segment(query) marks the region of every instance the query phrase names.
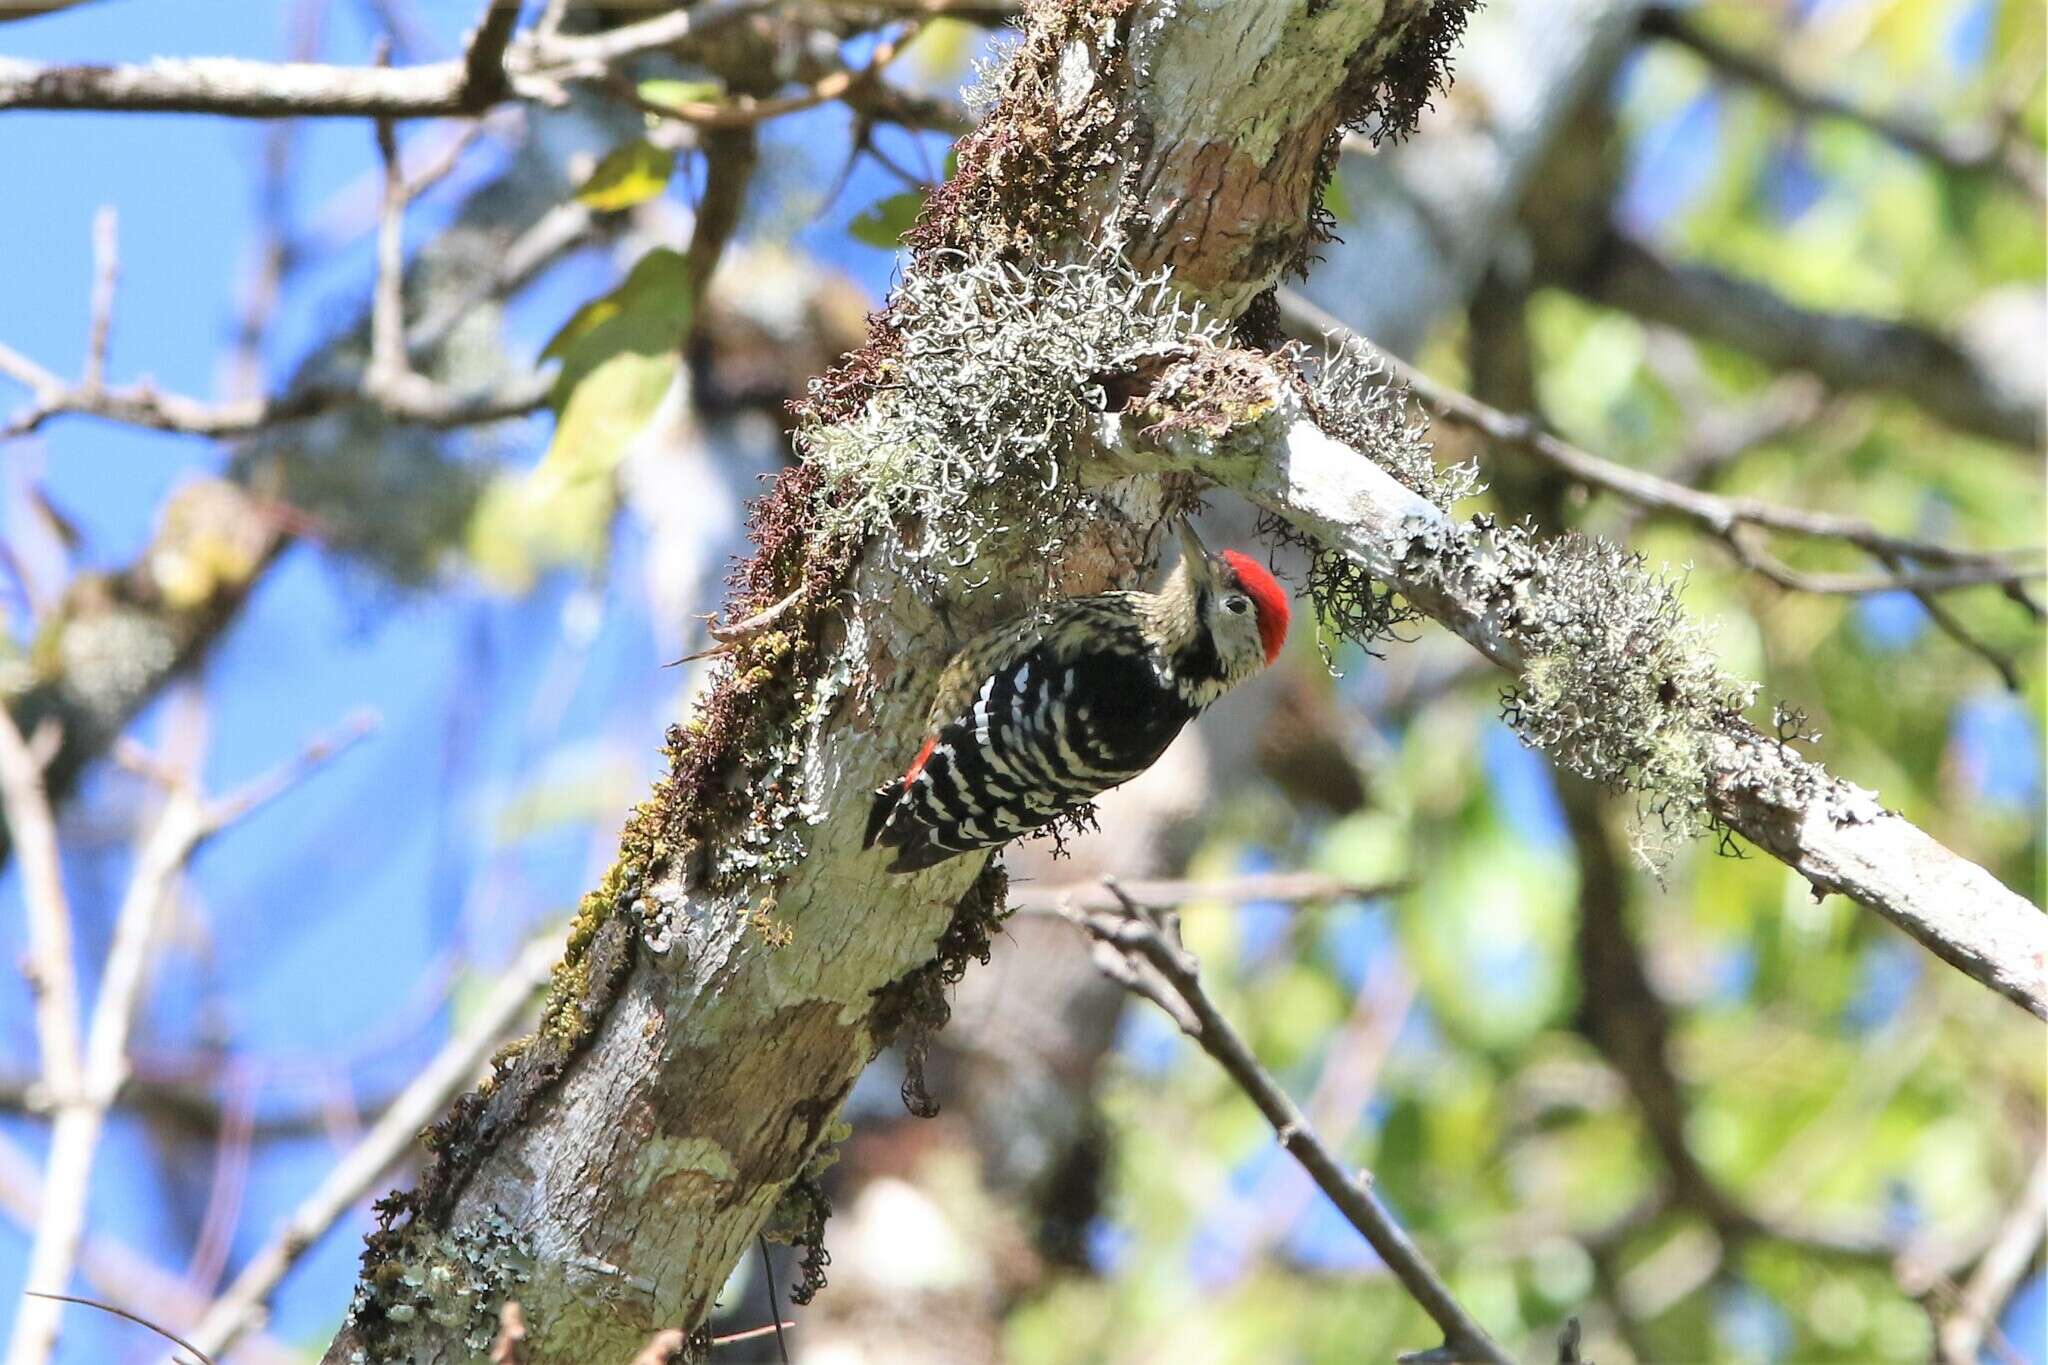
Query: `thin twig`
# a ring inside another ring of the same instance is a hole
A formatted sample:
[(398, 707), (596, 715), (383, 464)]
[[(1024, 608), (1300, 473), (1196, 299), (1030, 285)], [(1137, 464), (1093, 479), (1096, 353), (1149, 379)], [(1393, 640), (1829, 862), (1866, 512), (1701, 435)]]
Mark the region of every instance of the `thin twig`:
[(1406, 883), (1364, 883), (1312, 873), (1273, 873), (1204, 880), (1121, 880), (1096, 879), (1043, 886), (1013, 881), (1006, 904), (1016, 913), (1067, 915), (1069, 911), (1096, 912), (1117, 910), (1126, 901), (1149, 907), (1173, 908), (1197, 901), (1238, 905), (1267, 901), (1291, 905), (1338, 900), (1373, 900), (1404, 891)]
[[(96, 1150), (106, 1116), (129, 1073), (127, 1050), (130, 1029), (141, 1003), (150, 949), (160, 916), (185, 865), (205, 840), (291, 785), (285, 780), (260, 781), (252, 790), (212, 803), (203, 798), (189, 773), (166, 771), (162, 763), (134, 755), (130, 746), (130, 765), (160, 780), (165, 786), (165, 802), (141, 847), (119, 912), (86, 1037), (84, 1059), (59, 1083), (52, 1077), (54, 1120), (42, 1211), (31, 1247), (27, 1286), (47, 1285), (58, 1291), (69, 1282), (78, 1258)], [(61, 1324), (59, 1302), (46, 1293), (39, 1301), (24, 1303), (17, 1318), (8, 1360), (14, 1365), (41, 1365), (54, 1349)], [(10, 792), (20, 756), (8, 739), (19, 737), (11, 722), (0, 716), (0, 766), (8, 771)], [(343, 745), (319, 745), (292, 771), (294, 780)]]
[[(1997, 673), (2008, 691), (2016, 694), (2022, 691), (2023, 683), (2014, 660), (1977, 637), (1935, 594), (1916, 581), (1912, 594), (1941, 631), (1962, 647), (1982, 659)], [(2039, 620), (2040, 611), (2030, 599), (2023, 596), (2014, 598)], [(1899, 566), (1897, 556), (1879, 555), (1880, 560), (1896, 570)]]
[(1401, 1357), (1412, 1365), (1447, 1365), (1451, 1362), (1486, 1362), (1490, 1365), (1512, 1365), (1511, 1358), (1467, 1312), (1374, 1193), (1369, 1174), (1354, 1174), (1326, 1147), (1300, 1111), (1205, 993), (1195, 959), (1180, 945), (1175, 917), (1151, 911), (1125, 895), (1115, 911), (1070, 910), (1067, 918), (1136, 968), (1140, 962), (1169, 986), (1185, 1009), (1172, 1011), (1177, 1022), (1230, 1076), (1266, 1117), (1284, 1147), (1376, 1251), (1404, 1289), (1444, 1332), (1443, 1346)]
[(383, 191), (377, 240), (377, 269), (372, 302), (370, 375), (390, 378), (407, 372), (403, 309), (403, 214), (408, 196), (404, 175), (398, 158), (394, 122), (381, 117), (374, 122), (376, 147), (383, 173)]
[(262, 1317), (265, 1303), (291, 1267), (415, 1145), (419, 1133), (468, 1085), (547, 980), (560, 946), (551, 936), (531, 943), (505, 973), (474, 1019), (436, 1055), (294, 1212), (279, 1233), (251, 1258), (193, 1331), (193, 1339), (212, 1351), (223, 1352)]
[(616, 80), (611, 85), (622, 98), (647, 114), (681, 121), (700, 128), (747, 128), (781, 116), (845, 98), (875, 81), (922, 31), (919, 22), (909, 23), (900, 34), (877, 45), (869, 62), (858, 70), (842, 68), (815, 80), (802, 94), (765, 99), (741, 94), (726, 101), (651, 101), (639, 95), (635, 89)]
[[(193, 1294), (181, 1278), (101, 1229), (90, 1233), (80, 1247), (79, 1274), (93, 1290), (136, 1311), (162, 1313), (181, 1323), (196, 1319), (206, 1300)], [(41, 1221), (43, 1188), (41, 1165), (12, 1141), (0, 1136), (0, 1213), (23, 1234), (31, 1234)], [(303, 1365), (303, 1355), (266, 1335), (256, 1335), (244, 1340), (242, 1352), (249, 1365)]]
[(730, 644), (754, 637), (768, 630), (802, 598), (804, 592), (800, 587), (762, 611), (741, 621), (729, 624), (722, 624), (712, 621), (707, 623), (707, 633), (720, 644)]
[[(712, 1338), (711, 1345), (717, 1347), (738, 1344), (751, 1340), (759, 1339), (774, 1334), (779, 1342), (784, 1331), (794, 1329), (797, 1325), (796, 1321), (779, 1319), (771, 1323)], [(784, 1353), (782, 1359), (786, 1361), (790, 1358)]]
[(90, 300), (90, 321), (83, 384), (89, 390), (97, 390), (104, 385), (110, 343), (115, 292), (119, 273), (117, 216), (111, 205), (101, 207), (95, 214), (93, 229), (94, 279)]
[(30, 1297), (86, 1306), (135, 1323), (189, 1352), (205, 1365), (215, 1365), (212, 1357), (199, 1350), (181, 1337), (156, 1322), (116, 1305), (88, 1297), (33, 1290), (24, 1290)]
[(776, 1281), (771, 1253), (765, 1235), (756, 1234), (770, 1306), (772, 1320), (771, 1329), (774, 1335), (781, 1365), (790, 1365), (790, 1359), (782, 1321), (780, 1317), (781, 1297)]
[[(59, 415), (83, 415), (148, 429), (212, 438), (245, 436), (352, 407), (370, 407), (392, 421), (442, 428), (478, 425), (526, 415), (545, 405), (552, 385), (552, 376), (539, 371), (474, 394), (459, 394), (436, 385), (409, 386), (405, 392), (373, 392), (366, 378), (354, 384), (314, 383), (274, 396), (210, 402), (160, 390), (150, 382), (96, 392), (56, 384), (42, 386), (31, 406), (0, 425), (0, 439), (32, 433)], [(9, 366), (21, 360), (0, 346), (0, 370), (22, 375)]]
[(72, 941), (72, 918), (62, 879), (61, 860), (54, 817), (43, 781), (43, 767), (4, 707), (0, 707), (0, 805), (21, 863), (23, 894), (29, 938), (28, 965), (45, 1095), (77, 1091), (82, 1068), (79, 1032), (79, 1002)]
[(2026, 1185), (1961, 1291), (1956, 1311), (1941, 1326), (1939, 1336), (1940, 1358), (1947, 1365), (1976, 1365), (1988, 1330), (1994, 1330), (2008, 1300), (2048, 1235), (2048, 1155), (2036, 1161)]
[(700, 0), (696, 4), (590, 36), (511, 34), (518, 6), (493, 3), (459, 59), (397, 68), (215, 58), (161, 59), (139, 64), (54, 66), (0, 57), (0, 111), (12, 108), (198, 113), (254, 118), (329, 116), (403, 118), (476, 116), (504, 97), (554, 101), (565, 83), (605, 80), (618, 66), (645, 53), (679, 48), (746, 16), (772, 8), (780, 0)]
[[(141, 998), (149, 949), (176, 877), (205, 834), (202, 805), (195, 791), (185, 785), (169, 795), (141, 849), (120, 909), (86, 1040), (84, 1064), (74, 1085), (58, 1092), (45, 1185), (45, 1207), (32, 1244), (25, 1286), (61, 1291), (71, 1278), (79, 1250), (96, 1150), (106, 1113), (127, 1074), (126, 1050), (130, 1028)], [(44, 1298), (22, 1303), (8, 1357), (12, 1365), (42, 1365), (54, 1350), (62, 1322), (58, 1302)]]

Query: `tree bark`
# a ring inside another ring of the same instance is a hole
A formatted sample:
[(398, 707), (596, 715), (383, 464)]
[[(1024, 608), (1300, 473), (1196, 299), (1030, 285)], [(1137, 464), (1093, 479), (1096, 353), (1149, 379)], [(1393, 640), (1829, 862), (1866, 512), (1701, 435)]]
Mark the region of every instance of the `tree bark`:
[[(373, 1238), (350, 1316), (326, 1360), (469, 1360), (486, 1344), (503, 1298), (523, 1304), (529, 1365), (626, 1359), (657, 1329), (701, 1324), (730, 1269), (772, 1214), (798, 1226), (816, 1219), (801, 1197), (854, 1079), (879, 1046), (943, 980), (933, 945), (960, 911), (942, 961), (955, 966), (995, 909), (977, 857), (898, 877), (859, 847), (869, 792), (915, 749), (930, 688), (956, 639), (1040, 592), (1063, 594), (1130, 580), (1157, 539), (1159, 481), (1140, 477), (1122, 490), (1129, 522), (1103, 525), (1042, 570), (1022, 536), (990, 536), (977, 565), (912, 575), (891, 536), (840, 549), (803, 536), (801, 478), (756, 514), (764, 549), (736, 611), (756, 612), (793, 590), (802, 602), (770, 642), (746, 644), (691, 728), (672, 737), (677, 768), (627, 828), (619, 863), (579, 916), (543, 1031), (436, 1133), (437, 1158), (417, 1190), (386, 1203), (387, 1230)], [(1461, 0), (1179, 4), (1099, 0), (1034, 9), (987, 120), (960, 148), (961, 171), (928, 208), (911, 274), (944, 279), (967, 251), (1033, 264), (1090, 257), (1112, 240), (1141, 271), (1168, 269), (1179, 292), (1223, 319), (1237, 315), (1301, 255), (1342, 122), (1376, 110), (1399, 122), (1428, 94), (1467, 6)], [(890, 366), (935, 318), (897, 313), (819, 400), (829, 417), (891, 419)], [(1004, 591), (967, 593), (971, 567), (996, 575)], [(951, 602), (944, 619), (918, 595), (935, 591)]]

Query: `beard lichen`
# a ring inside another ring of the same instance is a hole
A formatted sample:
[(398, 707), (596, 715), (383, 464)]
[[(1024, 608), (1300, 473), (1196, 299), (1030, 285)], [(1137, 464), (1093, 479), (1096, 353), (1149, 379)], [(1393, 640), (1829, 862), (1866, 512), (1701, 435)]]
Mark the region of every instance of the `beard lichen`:
[[(1740, 722), (1757, 689), (1723, 672), (1709, 650), (1706, 628), (1686, 613), (1678, 598), (1684, 579), (1650, 570), (1642, 554), (1574, 533), (1538, 545), (1518, 526), (1505, 533), (1509, 555), (1527, 558), (1529, 572), (1515, 633), (1526, 660), (1520, 683), (1503, 697), (1503, 717), (1522, 739), (1573, 773), (1639, 794), (1642, 815), (1672, 834), (1689, 834), (1711, 823), (1707, 791), (1711, 738)], [(1652, 840), (1645, 861), (1658, 862)]]
[(1141, 278), (1110, 251), (1073, 264), (1017, 264), (997, 256), (943, 250), (931, 252), (898, 291), (894, 317), (905, 324), (872, 401), (852, 419), (801, 428), (798, 447), (832, 497), (820, 500), (815, 513), (821, 532), (853, 538), (892, 529), (901, 563), (957, 570), (976, 560), (991, 537), (1023, 538), (1037, 557), (1051, 563), (1080, 530), (1116, 514), (1103, 498), (1072, 481), (1075, 452), (1106, 401), (1096, 378), (1129, 366), (1136, 357), (1226, 339), (1227, 327), (1177, 298), (1164, 274)]
[[(1297, 382), (1304, 409), (1321, 430), (1372, 460), (1403, 486), (1447, 513), (1484, 490), (1475, 463), (1441, 465), (1434, 456), (1427, 420), (1382, 354), (1362, 342), (1350, 339), (1334, 343), (1320, 359), (1297, 369)], [(1260, 533), (1301, 549), (1308, 561), (1306, 589), (1318, 608), (1318, 640), (1329, 662), (1328, 635), (1349, 640), (1375, 656), (1386, 641), (1397, 639), (1399, 626), (1420, 619), (1421, 613), (1404, 601), (1397, 591), (1375, 579), (1353, 558), (1299, 532), (1270, 512), (1261, 516)]]

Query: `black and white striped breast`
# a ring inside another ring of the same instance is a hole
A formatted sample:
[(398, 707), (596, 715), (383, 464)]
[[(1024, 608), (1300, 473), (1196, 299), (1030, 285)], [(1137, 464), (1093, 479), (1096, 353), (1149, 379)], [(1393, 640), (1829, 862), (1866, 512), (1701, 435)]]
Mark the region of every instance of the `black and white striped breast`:
[(894, 799), (880, 792), (869, 838), (901, 850), (894, 866), (901, 870), (926, 866), (958, 853), (1003, 843), (1053, 820), (1150, 767), (1194, 713), (1194, 709), (1160, 679), (1146, 655), (1119, 651), (1097, 652), (1063, 663), (1046, 644), (986, 678), (960, 713), (940, 725), (922, 762), (907, 775)]

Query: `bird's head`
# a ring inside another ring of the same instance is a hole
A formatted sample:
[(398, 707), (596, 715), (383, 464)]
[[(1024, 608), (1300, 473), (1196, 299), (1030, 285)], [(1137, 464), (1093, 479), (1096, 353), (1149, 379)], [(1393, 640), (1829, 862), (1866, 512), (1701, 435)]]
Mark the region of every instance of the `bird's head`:
[(1197, 636), (1213, 641), (1222, 690), (1228, 689), (1276, 659), (1285, 640), (1290, 614), (1286, 593), (1271, 573), (1249, 556), (1233, 550), (1210, 556), (1189, 524), (1182, 520), (1178, 527), (1183, 555), (1167, 594), (1185, 603)]

